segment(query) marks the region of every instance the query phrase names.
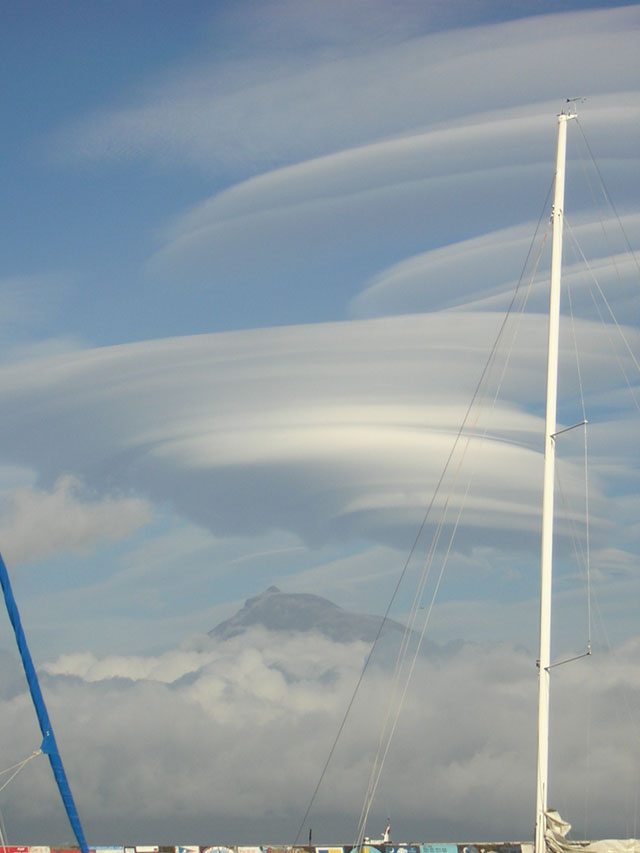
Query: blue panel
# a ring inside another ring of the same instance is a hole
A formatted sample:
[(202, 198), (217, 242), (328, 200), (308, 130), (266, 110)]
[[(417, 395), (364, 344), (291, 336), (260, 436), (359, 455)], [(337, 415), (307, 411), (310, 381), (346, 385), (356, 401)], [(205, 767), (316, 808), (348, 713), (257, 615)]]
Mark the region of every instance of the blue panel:
[(454, 844), (421, 844), (420, 849), (421, 853), (458, 853), (458, 846)]
[(43, 738), (41, 749), (49, 758), (54, 777), (56, 781), (70, 822), (82, 853), (89, 853), (82, 828), (55, 739), (36, 673), (22, 627), (19, 612), (14, 597), (5, 563), (0, 554), (0, 582), (4, 595), (7, 611), (13, 628), (29, 688)]

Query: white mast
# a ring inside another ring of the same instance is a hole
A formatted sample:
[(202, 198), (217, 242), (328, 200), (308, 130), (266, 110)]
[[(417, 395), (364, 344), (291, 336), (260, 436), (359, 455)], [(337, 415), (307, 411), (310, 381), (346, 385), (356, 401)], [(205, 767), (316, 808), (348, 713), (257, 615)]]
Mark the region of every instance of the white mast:
[(576, 115), (563, 112), (558, 117), (558, 130), (554, 198), (552, 212), (552, 244), (549, 319), (546, 408), (542, 519), (540, 618), (538, 716), (538, 751), (535, 853), (544, 853), (548, 783), (549, 698), (550, 678), (551, 599), (554, 498), (556, 412), (557, 402), (558, 351), (564, 195), (567, 121)]

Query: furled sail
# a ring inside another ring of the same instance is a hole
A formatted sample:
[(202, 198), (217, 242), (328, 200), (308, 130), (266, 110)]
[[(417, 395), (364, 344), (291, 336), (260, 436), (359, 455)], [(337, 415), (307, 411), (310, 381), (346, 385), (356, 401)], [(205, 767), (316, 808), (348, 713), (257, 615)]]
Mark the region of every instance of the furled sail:
[(549, 809), (546, 813), (546, 827), (545, 838), (547, 850), (551, 853), (588, 853), (640, 853), (640, 840), (636, 839), (619, 840), (615, 839), (592, 841), (572, 841), (566, 838), (571, 828), (571, 824), (563, 820), (557, 811)]

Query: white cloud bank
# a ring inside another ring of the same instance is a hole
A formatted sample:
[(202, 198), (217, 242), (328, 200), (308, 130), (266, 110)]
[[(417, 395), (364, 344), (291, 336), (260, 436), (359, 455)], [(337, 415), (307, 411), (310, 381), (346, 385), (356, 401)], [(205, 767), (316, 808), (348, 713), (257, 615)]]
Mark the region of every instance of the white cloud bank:
[(50, 491), (34, 487), (23, 487), (15, 489), (6, 501), (8, 505), (0, 517), (0, 539), (5, 560), (11, 564), (43, 558), (66, 551), (87, 552), (97, 544), (126, 538), (134, 531), (151, 520), (151, 506), (139, 498), (87, 497), (78, 478), (72, 475), (63, 475), (58, 478)]
[[(186, 843), (185, 837), (203, 843), (292, 843), (368, 651), (364, 644), (336, 644), (318, 635), (277, 634), (257, 629), (225, 642), (203, 639), (191, 648), (146, 658), (67, 656), (47, 666), (46, 689), (85, 826), (92, 842)], [(425, 655), (418, 663), (372, 817), (372, 833), (391, 814), (396, 837), (439, 840), (529, 839), (533, 809), (535, 733), (535, 655), (506, 645), (467, 645)], [(572, 816), (578, 833), (620, 834), (634, 814), (626, 793), (632, 787), (635, 771), (628, 746), (634, 739), (633, 720), (625, 712), (638, 703), (637, 641), (612, 654), (563, 668), (555, 678), (552, 801)], [(388, 691), (389, 673), (377, 664), (369, 672), (309, 820), (318, 843), (351, 843)], [(58, 807), (47, 788), (46, 768), (31, 765), (14, 784), (5, 812), (30, 842), (30, 802), (44, 803), (44, 817)], [(33, 743), (34, 735), (24, 697), (3, 699), (2, 753), (13, 756), (16, 742)], [(597, 760), (587, 761), (584, 748), (587, 731)], [(142, 834), (154, 825), (159, 838)], [(277, 820), (280, 835), (271, 836)]]

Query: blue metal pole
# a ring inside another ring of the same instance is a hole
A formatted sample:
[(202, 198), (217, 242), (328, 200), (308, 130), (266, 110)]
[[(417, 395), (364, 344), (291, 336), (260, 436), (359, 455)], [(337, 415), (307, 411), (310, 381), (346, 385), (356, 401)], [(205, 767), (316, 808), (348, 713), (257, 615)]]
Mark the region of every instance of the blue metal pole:
[(13, 628), (28, 684), (43, 738), (41, 749), (48, 756), (55, 779), (71, 825), (82, 853), (89, 853), (88, 848), (75, 804), (73, 799), (39, 683), (23, 630), (19, 613), (4, 560), (0, 554), (0, 582), (4, 595), (7, 611)]

